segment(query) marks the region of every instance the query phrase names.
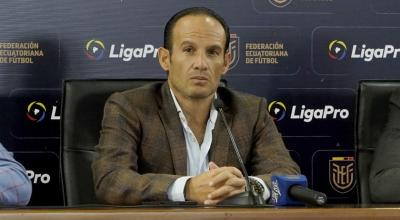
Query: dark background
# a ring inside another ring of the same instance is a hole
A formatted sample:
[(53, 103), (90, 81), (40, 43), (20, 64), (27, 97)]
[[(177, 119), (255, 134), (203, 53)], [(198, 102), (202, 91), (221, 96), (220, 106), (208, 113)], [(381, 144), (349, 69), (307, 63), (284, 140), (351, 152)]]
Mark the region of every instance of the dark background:
[[(357, 193), (355, 171), (346, 173), (354, 178), (344, 191), (336, 190), (329, 178), (332, 174), (331, 164), (334, 158), (348, 158), (340, 164), (354, 163), (354, 120), (357, 83), (362, 79), (399, 79), (400, 55), (389, 54), (384, 58), (374, 58), (370, 61), (350, 57), (354, 46), (356, 54), (361, 54), (362, 44), (367, 48), (383, 49), (387, 44), (400, 49), (400, 2), (395, 0), (288, 0), (279, 6), (274, 0), (238, 0), (234, 1), (196, 0), (131, 1), (119, 0), (34, 0), (0, 1), (0, 141), (34, 175), (32, 179), (34, 187), (31, 205), (64, 205), (64, 200), (60, 183), (59, 150), (59, 130), (60, 98), (63, 79), (114, 78), (166, 78), (153, 53), (144, 55), (139, 53), (145, 48), (151, 49), (161, 46), (163, 37), (163, 27), (170, 16), (181, 9), (192, 6), (205, 6), (215, 10), (225, 18), (231, 27), (232, 36), (231, 47), (235, 58), (226, 77), (229, 87), (264, 97), (271, 103), (271, 115), (282, 120), (275, 121), (293, 157), (300, 165), (312, 188), (326, 192), (330, 202), (355, 203)], [(115, 54), (119, 52), (122, 43), (125, 48), (136, 48), (137, 56), (128, 61), (118, 58), (110, 58), (110, 49), (114, 44)], [(262, 56), (268, 63), (250, 63), (245, 60), (260, 51), (277, 52), (284, 56)], [(347, 117), (328, 115), (325, 119), (317, 116), (328, 106), (347, 113)], [(305, 111), (318, 114), (307, 122), (299, 116), (303, 105)], [(44, 114), (42, 122), (28, 120), (27, 113), (39, 118)], [(10, 43), (29, 43), (32, 47), (12, 47)], [(250, 49), (257, 43), (269, 47), (262, 49)], [(87, 44), (92, 40), (96, 40), (104, 45)], [(30, 63), (20, 63), (16, 59), (27, 59)], [(27, 109), (31, 102), (36, 102), (31, 110)], [(35, 56), (39, 49), (44, 56)], [(336, 40), (330, 51), (328, 46)], [(37, 103), (42, 103), (46, 109), (41, 108)], [(34, 52), (24, 56), (24, 51)], [(94, 45), (98, 50), (93, 53)], [(34, 108), (39, 111), (34, 115)]]

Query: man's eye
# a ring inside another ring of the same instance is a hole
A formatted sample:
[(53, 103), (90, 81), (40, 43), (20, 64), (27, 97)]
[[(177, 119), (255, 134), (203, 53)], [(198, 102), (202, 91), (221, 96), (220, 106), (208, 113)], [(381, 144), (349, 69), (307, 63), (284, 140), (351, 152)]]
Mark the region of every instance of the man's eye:
[(219, 51), (215, 50), (211, 50), (208, 52), (210, 55), (217, 56), (219, 55)]
[(193, 48), (189, 47), (188, 48), (184, 48), (184, 50), (182, 51), (189, 53), (193, 52)]

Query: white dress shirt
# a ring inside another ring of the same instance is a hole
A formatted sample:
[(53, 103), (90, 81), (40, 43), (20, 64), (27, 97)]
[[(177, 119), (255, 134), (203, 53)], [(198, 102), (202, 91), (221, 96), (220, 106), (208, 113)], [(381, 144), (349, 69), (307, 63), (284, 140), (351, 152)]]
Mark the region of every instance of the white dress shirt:
[[(212, 141), (212, 132), (215, 126), (215, 123), (217, 119), (218, 113), (213, 104), (211, 107), (209, 119), (208, 119), (202, 144), (200, 146), (194, 134), (188, 125), (186, 118), (172, 90), (170, 89), (171, 94), (175, 104), (183, 129), (185, 139), (187, 154), (187, 176), (181, 177), (176, 180), (168, 189), (168, 196), (169, 200), (174, 201), (185, 201), (184, 192), (185, 187), (187, 180), (194, 176), (198, 175), (209, 170), (208, 165), (209, 161), (208, 158), (208, 154)], [(255, 179), (262, 184), (265, 190), (264, 191), (263, 197), (266, 201), (269, 197), (270, 193), (263, 180), (257, 177), (250, 177)], [(216, 162), (217, 166), (218, 164), (217, 160)]]

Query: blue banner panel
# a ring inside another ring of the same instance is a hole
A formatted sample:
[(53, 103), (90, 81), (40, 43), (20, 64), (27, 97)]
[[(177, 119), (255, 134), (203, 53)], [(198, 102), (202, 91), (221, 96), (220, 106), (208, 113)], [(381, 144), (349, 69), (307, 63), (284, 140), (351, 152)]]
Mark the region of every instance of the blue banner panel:
[(313, 53), (312, 58), (313, 67), (318, 74), (397, 74), (400, 67), (400, 40), (398, 37), (400, 34), (400, 27), (318, 27), (313, 31), (312, 42)]
[(27, 174), (30, 179), (32, 183), (33, 189), (31, 200), (28, 205), (63, 205), (64, 203), (62, 193), (61, 180), (61, 176), (59, 166), (59, 158), (56, 153), (39, 151), (27, 151), (23, 152), (14, 152), (14, 156), (16, 160), (20, 161), (24, 165), (27, 170)]
[(16, 153), (16, 159), (26, 166), (34, 184), (34, 193), (30, 205), (61, 205), (65, 199), (60, 182), (60, 111), (62, 83), (66, 79), (79, 79), (168, 78), (160, 66), (157, 57), (158, 48), (163, 45), (163, 28), (169, 18), (180, 9), (195, 6), (204, 6), (213, 9), (223, 17), (230, 26), (231, 36), (229, 51), (232, 58), (225, 79), (230, 88), (267, 98), (267, 109), (273, 118), (292, 156), (315, 189), (326, 192), (330, 202), (339, 202), (353, 203), (357, 201), (355, 179), (350, 180), (354, 158), (354, 136), (356, 92), (359, 80), (370, 79), (400, 79), (400, 28), (398, 22), (400, 18), (400, 5), (398, 0), (256, 0), (246, 1), (148, 0), (144, 1), (106, 0), (34, 0), (0, 1), (0, 104), (2, 112), (0, 116), (0, 142), (9, 150)]
[(231, 31), (231, 39), (230, 50), (232, 57), (230, 65), (230, 75), (244, 75), (251, 76), (255, 75), (259, 76), (268, 75), (292, 75), (297, 74), (300, 70), (300, 60), (298, 58), (302, 51), (307, 49), (296, 43), (299, 37), (298, 32), (295, 27), (253, 27), (249, 28), (245, 27), (233, 27)]
[(356, 163), (354, 153), (354, 151), (348, 150), (319, 150), (314, 153), (312, 159), (312, 172), (311, 183), (314, 189), (317, 190), (323, 191), (327, 194), (329, 203), (341, 203), (345, 202), (350, 203), (354, 202), (353, 198), (357, 196), (357, 176)]
[(8, 106), (6, 113), (10, 115), (9, 122), (10, 133), (15, 139), (42, 138), (44, 139), (49, 138), (58, 138), (60, 134), (60, 99), (59, 101), (60, 91), (55, 89), (41, 89), (22, 89), (14, 90), (10, 95), (10, 103)]
[(278, 127), (284, 136), (332, 136), (336, 138), (343, 138), (351, 139), (352, 135), (352, 129), (351, 127), (354, 123), (354, 102), (348, 98), (356, 96), (353, 90), (344, 89), (312, 88), (282, 88), (277, 95), (269, 99), (269, 103), (267, 107), (270, 114), (275, 120)]
[(253, 8), (260, 13), (283, 13), (314, 14), (328, 14), (340, 12), (344, 10), (348, 7), (348, 2), (344, 1), (336, 0), (312, 0), (314, 1), (306, 0), (252, 0)]
[(400, 5), (398, 1), (396, 0), (369, 0), (370, 5), (372, 9), (375, 13), (382, 14), (400, 14)]

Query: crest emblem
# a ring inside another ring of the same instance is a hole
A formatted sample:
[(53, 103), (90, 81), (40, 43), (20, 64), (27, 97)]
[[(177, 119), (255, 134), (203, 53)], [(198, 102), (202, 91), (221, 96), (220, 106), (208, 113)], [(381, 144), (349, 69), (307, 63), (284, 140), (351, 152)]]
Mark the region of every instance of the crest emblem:
[(348, 192), (352, 190), (354, 188), (355, 184), (355, 162), (354, 157), (332, 157), (332, 158), (329, 162), (329, 180), (330, 184), (334, 190), (338, 192), (343, 194)]
[(234, 68), (237, 64), (239, 60), (239, 45), (240, 47), (239, 41), (239, 37), (236, 35), (238, 34), (230, 34), (230, 41), (228, 51), (231, 55), (231, 60), (229, 64), (229, 69), (230, 69)]

